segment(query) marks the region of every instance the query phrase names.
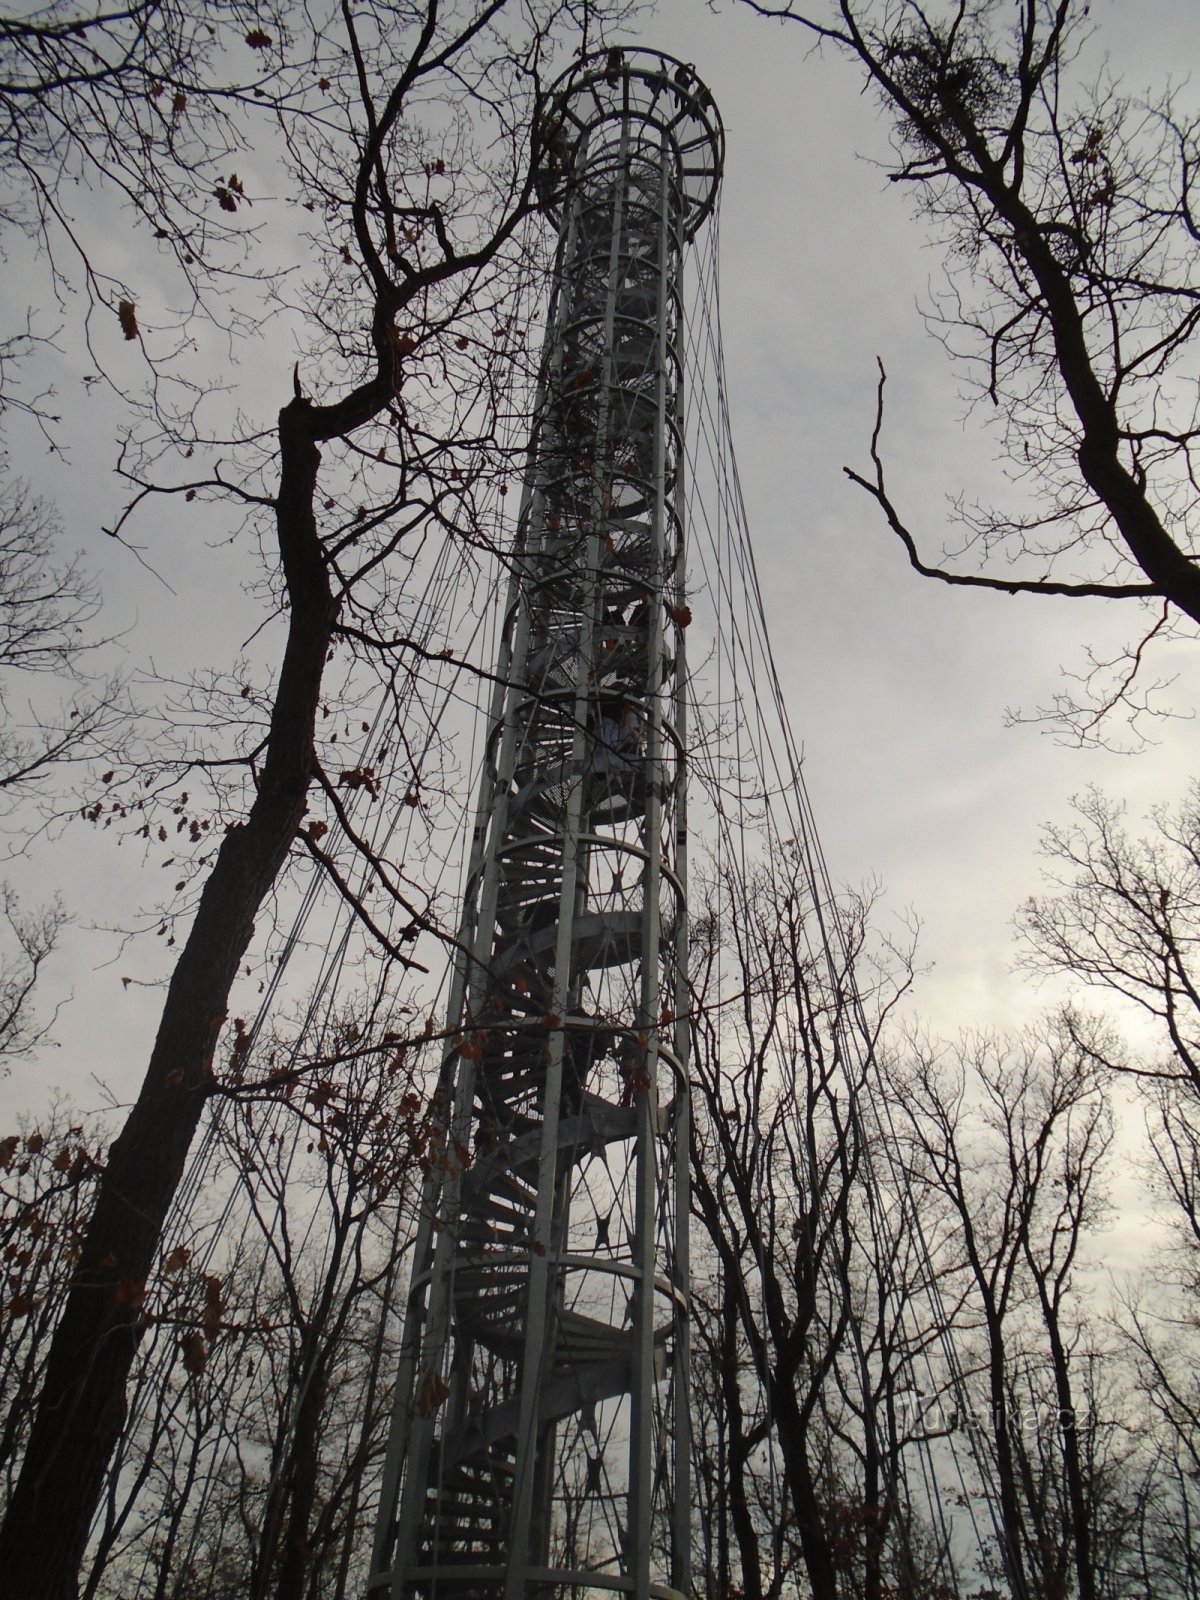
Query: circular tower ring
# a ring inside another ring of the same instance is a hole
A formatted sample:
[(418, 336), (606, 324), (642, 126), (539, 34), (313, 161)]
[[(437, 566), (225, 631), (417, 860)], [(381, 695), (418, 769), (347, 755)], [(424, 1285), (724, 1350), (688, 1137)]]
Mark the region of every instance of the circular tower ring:
[(562, 202), (574, 174), (576, 155), (589, 149), (606, 124), (641, 123), (669, 141), (675, 152), (684, 211), (682, 222), (684, 239), (691, 240), (714, 207), (723, 168), (725, 137), (721, 120), (711, 94), (690, 65), (656, 50), (639, 47), (614, 47), (585, 57), (556, 80), (541, 124), (543, 150), (542, 195), (545, 212), (558, 223)]

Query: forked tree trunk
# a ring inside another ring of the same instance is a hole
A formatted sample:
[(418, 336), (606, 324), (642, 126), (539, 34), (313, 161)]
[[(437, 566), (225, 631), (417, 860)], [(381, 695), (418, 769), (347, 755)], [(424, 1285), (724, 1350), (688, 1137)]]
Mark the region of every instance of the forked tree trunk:
[(196, 916), (171, 980), (145, 1080), (125, 1126), (110, 1150), (80, 1258), (49, 1353), (45, 1380), (22, 1469), (0, 1535), (0, 1568), (6, 1593), (24, 1600), (73, 1600), (91, 1520), (126, 1414), (125, 1387), (138, 1344), (140, 1298), (154, 1265), (165, 1217), (172, 1202), (212, 1083), (212, 1063), (232, 984), (251, 938), (261, 902), (279, 874), (303, 817), (314, 763), (314, 724), (336, 611), (314, 518), (314, 496), (319, 460), (309, 403), (296, 399), (280, 415), (281, 479), (276, 511), (280, 558), (290, 606), (288, 634), (257, 792), (246, 820), (226, 833), (199, 900)]

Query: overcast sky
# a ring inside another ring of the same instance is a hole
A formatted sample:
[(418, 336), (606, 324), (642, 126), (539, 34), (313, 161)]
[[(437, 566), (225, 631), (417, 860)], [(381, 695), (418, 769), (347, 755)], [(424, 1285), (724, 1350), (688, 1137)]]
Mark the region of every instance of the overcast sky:
[[(947, 536), (946, 496), (992, 483), (992, 446), (977, 418), (964, 418), (954, 375), (917, 313), (940, 258), (873, 160), (886, 155), (886, 134), (852, 67), (831, 53), (814, 57), (800, 31), (760, 21), (731, 4), (670, 0), (642, 25), (641, 40), (694, 63), (716, 98), (727, 129), (727, 164), (721, 216), (723, 322), (736, 443), (771, 626), (825, 852), (839, 882), (881, 881), (891, 914), (922, 919), (921, 962), (930, 966), (913, 1004), (939, 1030), (1026, 1021), (1042, 1002), (1011, 969), (1013, 910), (1039, 883), (1036, 849), (1041, 823), (1066, 817), (1070, 796), (1094, 782), (1128, 803), (1135, 818), (1156, 801), (1177, 799), (1195, 768), (1196, 724), (1187, 720), (1162, 725), (1158, 745), (1135, 759), (1063, 749), (1032, 727), (1005, 728), (1005, 707), (1033, 708), (1053, 694), (1060, 666), (1079, 667), (1086, 641), (1124, 637), (1127, 625), (1102, 603), (968, 594), (920, 580), (866, 498), (843, 479), (841, 464), (864, 465), (873, 415), (876, 356), (891, 375), (885, 443), (895, 495), (933, 558)], [(80, 915), (56, 968), (55, 982), (75, 999), (59, 1026), (62, 1048), (44, 1061), (17, 1068), (0, 1093), (8, 1110), (36, 1104), (52, 1082), (93, 1103), (92, 1072), (125, 1094), (141, 1074), (157, 1007), (140, 986), (165, 970), (161, 946), (123, 948), (88, 925), (124, 917), (138, 881), (132, 857), (91, 836), (69, 839), (10, 871), (28, 895), (59, 886)], [(116, 622), (163, 651), (192, 637), (236, 645), (254, 629), (258, 610), (212, 587), (213, 547), (166, 522), (146, 532), (168, 548), (173, 597), (132, 569), (99, 530), (120, 498), (112, 470), (112, 425), (101, 398), (93, 437), (78, 439), (67, 462), (48, 456), (35, 434), (17, 431), (15, 462), (60, 502), (70, 545), (83, 547), (103, 575)], [(1200, 11), (1172, 0), (1093, 0), (1092, 17), (1135, 92), (1198, 58)], [(249, 376), (279, 402), (290, 389), (291, 350), (265, 351)], [(1200, 655), (1193, 644), (1174, 648), (1178, 711), (1193, 711)], [(52, 375), (77, 397), (80, 365), (67, 346)], [(22, 315), (29, 289), (10, 272), (2, 291), (10, 314)]]
[[(887, 157), (886, 130), (852, 66), (830, 50), (814, 55), (799, 29), (758, 19), (735, 6), (673, 0), (644, 28), (647, 41), (694, 61), (715, 95), (728, 133), (721, 223), (722, 309), (735, 437), (767, 606), (818, 824), (835, 879), (881, 879), (894, 914), (913, 908), (922, 921), (921, 959), (933, 967), (913, 997), (916, 1008), (943, 1030), (1026, 1020), (1043, 1000), (1011, 972), (1013, 911), (1040, 883), (1035, 852), (1042, 823), (1067, 817), (1070, 797), (1093, 783), (1127, 801), (1133, 818), (1161, 799), (1177, 800), (1196, 769), (1198, 726), (1190, 719), (1162, 724), (1153, 735), (1162, 743), (1136, 758), (1064, 749), (1033, 727), (1005, 727), (1005, 708), (1044, 705), (1058, 685), (1059, 668), (1080, 669), (1085, 641), (1121, 642), (1140, 620), (1110, 603), (969, 593), (919, 578), (868, 498), (843, 478), (841, 466), (867, 467), (878, 355), (890, 375), (884, 446), (892, 492), (933, 561), (949, 540), (947, 496), (986, 494), (997, 481), (982, 417), (965, 417), (955, 374), (918, 316), (942, 262), (904, 195), (875, 164)], [(1105, 45), (1130, 94), (1161, 86), (1200, 58), (1200, 9), (1173, 0), (1092, 0), (1095, 64)], [(1178, 644), (1163, 667), (1180, 675), (1173, 705), (1191, 717), (1200, 685), (1200, 648)]]

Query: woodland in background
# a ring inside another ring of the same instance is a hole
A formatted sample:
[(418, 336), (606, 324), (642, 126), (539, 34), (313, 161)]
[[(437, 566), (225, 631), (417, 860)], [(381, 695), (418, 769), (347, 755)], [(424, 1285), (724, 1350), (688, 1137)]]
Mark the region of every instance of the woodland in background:
[[(616, 8), (540, 8), (333, 7), (311, 30), (290, 8), (145, 3), (110, 16), (63, 5), (0, 25), (0, 145), (11, 157), (3, 224), (42, 241), (50, 273), (141, 352), (138, 378), (99, 372), (136, 417), (118, 458), (131, 487), (122, 540), (159, 509), (217, 499), (260, 564), (254, 580), (277, 665), (206, 669), (147, 706), (145, 686), (94, 672), (100, 602), (81, 565), (44, 561), (52, 513), (11, 482), (0, 505), (0, 695), (21, 695), (30, 673), (72, 677), (68, 700), (0, 738), (0, 794), (17, 831), (35, 808), (169, 846), (182, 865), (157, 926), (181, 956), (143, 1098), (130, 1126), (40, 1107), (0, 1145), (0, 1231), (7, 1275), (0, 1338), (0, 1473), (11, 1516), (0, 1560), (29, 1595), (326, 1597), (360, 1592), (390, 1393), (392, 1319), (422, 1166), (439, 1157), (428, 1097), (438, 1028), (408, 984), (453, 920), (403, 851), (366, 822), (384, 789), (420, 821), (448, 775), (435, 712), (454, 650), (417, 583), (431, 543), (488, 560), (517, 447), (504, 426), (536, 235), (539, 100), (553, 55), (620, 23)], [(1141, 1008), (1156, 1042), (1139, 1053), (1081, 1003), (1025, 1035), (937, 1044), (887, 1027), (912, 956), (881, 949), (867, 905), (845, 904), (833, 966), (824, 959), (797, 862), (737, 875), (723, 857), (702, 868), (695, 908), (695, 1223), (698, 1593), (726, 1596), (933, 1600), (936, 1554), (965, 1516), (986, 1517), (980, 1470), (999, 1509), (990, 1573), (962, 1572), (961, 1595), (1199, 1596), (1200, 1366), (1200, 789), (1137, 836), (1098, 794), (1044, 842), (1056, 884), (1021, 913), (1030, 964)], [(966, 545), (986, 557), (1017, 542), (1038, 566), (1092, 562), (1085, 580), (956, 573), (952, 581), (1107, 596), (1151, 608), (1143, 642), (1195, 615), (1193, 402), (1164, 422), (1159, 399), (1182, 393), (1196, 320), (1193, 129), (1116, 97), (1062, 113), (1057, 89), (1079, 5), (948, 6), (934, 24), (910, 5), (849, 6), (819, 27), (863, 64), (896, 115), (900, 181), (913, 184), (982, 302), (966, 315), (981, 383), (1004, 409), (1017, 462), (1046, 500), (1032, 523), (969, 513)], [(160, 325), (75, 219), (70, 187), (81, 176), (138, 216), (141, 242), (185, 284), (196, 323), (236, 330), (281, 297), (309, 350), (274, 418), (241, 421), (191, 384), (184, 327)], [(261, 1028), (225, 1012), (233, 973), (279, 949), (251, 931), (315, 879), (351, 906), (362, 951), (295, 1013)], [(301, 286), (252, 260), (259, 221), (236, 152), (269, 129), (305, 216), (315, 263)], [(4, 897), (14, 953), (0, 968), (0, 1045), (9, 1056), (35, 1049), (52, 1019), (37, 1013), (35, 984), (65, 912)], [(1102, 1267), (1124, 1127), (1141, 1120), (1162, 1242), (1140, 1281), (1107, 1282)], [(1145, 704), (1124, 662), (1054, 710), (1080, 738)], [(0, 407), (56, 422), (27, 376), (35, 333), (0, 343)], [(975, 1448), (955, 1502), (931, 1517), (918, 1446)], [(927, 570), (885, 487), (878, 432), (862, 483)], [(211, 1164), (203, 1191), (179, 1188), (200, 1140)]]
[[(695, 1351), (698, 1592), (795, 1597), (982, 1595), (1188, 1596), (1195, 1592), (1196, 1436), (1197, 1087), (1189, 1060), (1172, 1053), (1139, 1064), (1076, 1010), (1018, 1037), (882, 1043), (889, 1010), (912, 976), (903, 958), (880, 947), (865, 904), (843, 907), (844, 963), (831, 971), (814, 939), (806, 885), (760, 868), (749, 882), (711, 867), (695, 925)], [(343, 1596), (361, 1586), (386, 1423), (396, 1325), (385, 1309), (405, 1270), (419, 1176), (438, 1149), (425, 1111), (436, 1051), (374, 1042), (394, 1030), (363, 1000), (314, 1031), (262, 1040), (236, 1068), (276, 1092), (230, 1097), (210, 1128), (209, 1191), (193, 1198), (139, 1309), (143, 1329), (128, 1415), (83, 1570), (83, 1594)], [(103, 1159), (103, 1135), (61, 1108), (3, 1145), (3, 1226), (14, 1313), (2, 1348), (7, 1482), (19, 1460), (52, 1318)], [(1200, 1014), (1154, 983), (1152, 939), (1163, 905), (1200, 888), (1200, 863), (1174, 843), (1181, 819), (1167, 818), (1153, 848), (1086, 814), (1062, 841), (1063, 889), (1026, 911), (1036, 929), (1106, 928), (1112, 958), (1142, 942), (1146, 1003), (1165, 1006), (1194, 1038)], [(1113, 1117), (1134, 1104), (1148, 1116), (1163, 1243), (1141, 1279), (1108, 1283), (1103, 1260), (1118, 1162)], [(994, 1568), (937, 1581), (938, 1551), (970, 1515), (981, 1523)], [(938, 1465), (952, 1492), (933, 1516), (922, 1476), (922, 1443), (954, 1441), (963, 1478)], [(852, 1098), (846, 1081), (863, 1016), (850, 1001), (852, 961), (878, 1048)], [(1184, 910), (1169, 923), (1176, 942), (1196, 941)], [(1086, 852), (1108, 875), (1082, 879), (1074, 865)], [(993, 1532), (980, 1471), (987, 1472), (1000, 1520)], [(1137, 871), (1142, 890), (1131, 903), (1124, 884)]]

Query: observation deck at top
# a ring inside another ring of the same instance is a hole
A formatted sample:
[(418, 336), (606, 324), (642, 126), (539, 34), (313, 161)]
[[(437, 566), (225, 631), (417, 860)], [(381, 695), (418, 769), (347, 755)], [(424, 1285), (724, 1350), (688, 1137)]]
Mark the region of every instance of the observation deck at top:
[(674, 155), (682, 209), (681, 230), (684, 241), (691, 241), (715, 206), (724, 164), (725, 138), (723, 125), (712, 97), (692, 66), (660, 52), (643, 48), (614, 47), (585, 58), (562, 75), (554, 87), (542, 126), (547, 161), (543, 170), (544, 202), (549, 218), (560, 224), (563, 200), (575, 178), (585, 170), (593, 181), (602, 163), (601, 148), (611, 144), (614, 160), (622, 137), (634, 136), (658, 157), (664, 144)]

